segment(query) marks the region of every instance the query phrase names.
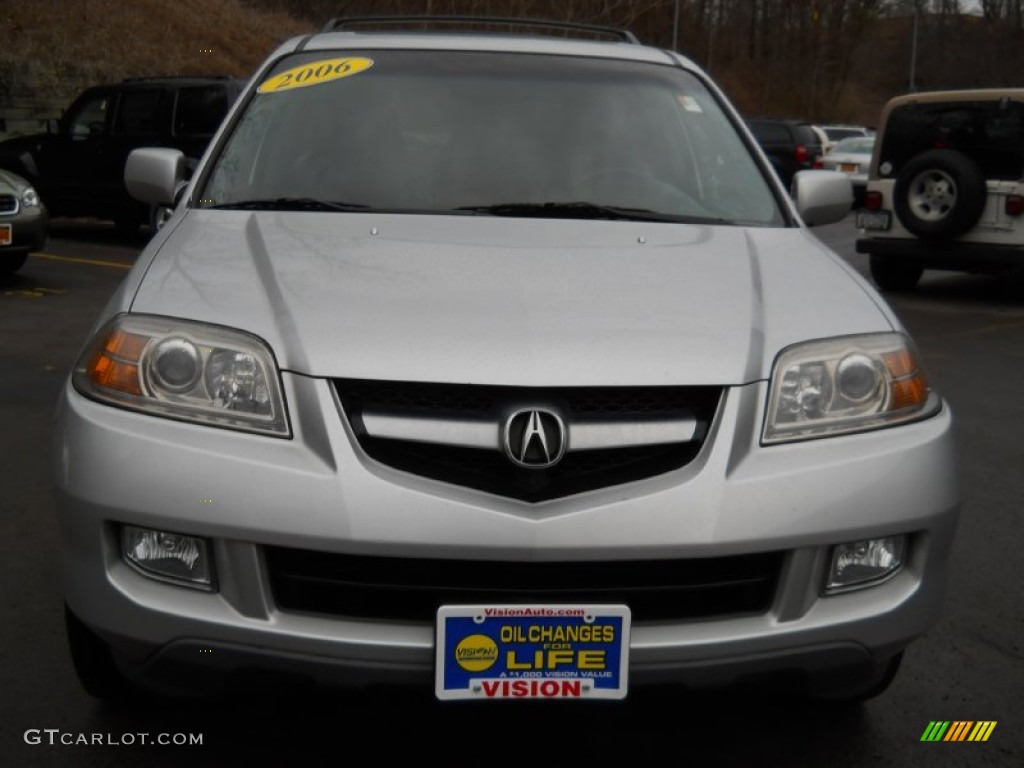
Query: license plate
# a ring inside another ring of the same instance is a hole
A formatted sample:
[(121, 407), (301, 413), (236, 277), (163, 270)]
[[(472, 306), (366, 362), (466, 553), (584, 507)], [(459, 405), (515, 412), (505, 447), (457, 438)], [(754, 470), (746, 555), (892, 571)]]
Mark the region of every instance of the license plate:
[(859, 165), (855, 164), (839, 164), (839, 170), (843, 172), (852, 173), (856, 173), (859, 169)]
[(437, 615), (435, 694), (440, 700), (537, 699), (623, 699), (627, 693), (630, 610), (626, 605), (474, 605), (470, 606), (441, 606)]
[(879, 231), (885, 231), (890, 229), (891, 223), (891, 213), (888, 211), (858, 211), (856, 214), (856, 227), (861, 229)]
[(0, 224), (0, 246), (4, 246), (11, 245), (12, 241), (12, 224)]

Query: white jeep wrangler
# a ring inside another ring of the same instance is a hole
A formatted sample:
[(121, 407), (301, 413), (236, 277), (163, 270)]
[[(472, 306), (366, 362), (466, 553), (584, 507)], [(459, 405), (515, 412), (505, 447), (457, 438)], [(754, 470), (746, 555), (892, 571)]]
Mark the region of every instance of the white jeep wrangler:
[(906, 94), (890, 100), (882, 111), (878, 138), (871, 163), (864, 208), (857, 213), (856, 222), (861, 231), (855, 250), (869, 254), (873, 281), (883, 290), (907, 290), (915, 287), (925, 268), (975, 272), (999, 272), (1024, 262), (1024, 89), (987, 89)]

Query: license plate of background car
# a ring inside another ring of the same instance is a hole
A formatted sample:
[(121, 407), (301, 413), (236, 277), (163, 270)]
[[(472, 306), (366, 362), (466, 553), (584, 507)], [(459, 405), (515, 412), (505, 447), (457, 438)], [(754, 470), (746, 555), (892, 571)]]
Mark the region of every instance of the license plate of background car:
[(840, 171), (850, 173), (854, 173), (859, 170), (859, 166), (856, 164), (840, 164), (839, 169)]
[(887, 211), (858, 211), (856, 215), (856, 227), (867, 230), (880, 231), (885, 231), (890, 229), (891, 223), (891, 214)]
[(471, 605), (439, 607), (437, 618), (435, 695), (442, 700), (532, 699), (545, 698), (570, 699), (621, 699), (626, 696), (631, 612), (626, 605)]
[(12, 226), (9, 224), (0, 224), (0, 246), (6, 246), (12, 244)]

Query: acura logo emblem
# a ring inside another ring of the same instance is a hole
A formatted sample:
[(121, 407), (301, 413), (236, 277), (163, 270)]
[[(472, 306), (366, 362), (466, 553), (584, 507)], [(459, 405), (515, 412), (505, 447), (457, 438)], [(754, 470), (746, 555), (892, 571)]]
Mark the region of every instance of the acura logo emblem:
[(541, 469), (553, 466), (559, 462), (564, 455), (566, 444), (566, 428), (561, 418), (552, 411), (544, 409), (523, 409), (515, 412), (506, 420), (504, 428), (504, 450), (509, 459), (518, 466), (536, 469)]

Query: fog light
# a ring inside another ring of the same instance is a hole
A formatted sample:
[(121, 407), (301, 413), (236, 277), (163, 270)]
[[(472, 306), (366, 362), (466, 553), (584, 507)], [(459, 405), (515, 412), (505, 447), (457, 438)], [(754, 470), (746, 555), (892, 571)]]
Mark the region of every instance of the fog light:
[(126, 562), (147, 575), (160, 580), (165, 580), (180, 584), (205, 588), (212, 588), (212, 570), (207, 541), (203, 538), (168, 532), (128, 526), (124, 526), (122, 533), (122, 554)]
[(836, 592), (869, 585), (889, 577), (903, 566), (906, 536), (897, 536), (860, 541), (838, 545), (833, 549), (829, 576), (826, 586), (826, 592)]

